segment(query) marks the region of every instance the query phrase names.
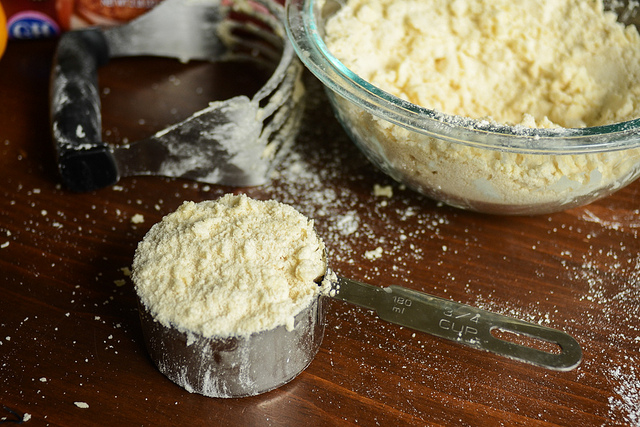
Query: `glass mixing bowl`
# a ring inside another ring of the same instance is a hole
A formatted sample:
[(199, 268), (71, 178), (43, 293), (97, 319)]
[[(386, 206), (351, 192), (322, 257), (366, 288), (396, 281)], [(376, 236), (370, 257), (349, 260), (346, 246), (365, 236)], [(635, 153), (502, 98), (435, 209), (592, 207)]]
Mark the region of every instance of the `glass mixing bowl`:
[[(396, 180), (423, 194), (452, 206), (491, 214), (526, 215), (549, 213), (587, 204), (612, 193), (632, 182), (640, 175), (640, 119), (598, 127), (541, 129), (501, 125), (486, 121), (448, 115), (407, 102), (372, 85), (347, 68), (329, 52), (323, 40), (325, 21), (343, 6), (338, 0), (288, 0), (286, 7), (286, 26), (288, 35), (303, 63), (325, 85), (330, 102), (339, 121), (350, 137), (374, 165)], [(616, 1), (615, 6), (620, 20), (630, 24), (637, 17), (634, 11)]]

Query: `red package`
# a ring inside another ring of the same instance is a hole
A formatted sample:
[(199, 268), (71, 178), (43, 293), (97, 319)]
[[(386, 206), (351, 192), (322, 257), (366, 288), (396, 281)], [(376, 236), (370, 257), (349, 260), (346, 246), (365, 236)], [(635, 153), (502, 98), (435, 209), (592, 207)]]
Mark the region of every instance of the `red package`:
[(58, 19), (63, 29), (67, 30), (97, 25), (102, 26), (108, 26), (119, 25), (127, 22), (146, 12), (162, 0), (55, 0)]
[(2, 4), (6, 14), (9, 39), (33, 39), (55, 37), (64, 31), (91, 26), (110, 26), (123, 24), (144, 13), (160, 2), (162, 0), (4, 0)]

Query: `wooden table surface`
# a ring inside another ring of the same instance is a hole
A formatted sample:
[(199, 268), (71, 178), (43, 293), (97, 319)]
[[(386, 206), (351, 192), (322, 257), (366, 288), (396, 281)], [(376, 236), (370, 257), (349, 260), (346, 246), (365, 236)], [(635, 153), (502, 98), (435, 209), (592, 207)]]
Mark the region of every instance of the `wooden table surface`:
[[(115, 186), (84, 194), (70, 193), (59, 185), (48, 125), (48, 82), (55, 41), (11, 42), (0, 64), (0, 399), (0, 423), (61, 426), (122, 425), (168, 426), (173, 425), (470, 425), (640, 425), (640, 181), (586, 207), (535, 217), (505, 217), (477, 214), (444, 206), (399, 186), (369, 164), (340, 129), (313, 77), (308, 79), (310, 96), (304, 126), (293, 152), (267, 186), (233, 188), (158, 177), (125, 178)], [(577, 338), (583, 349), (583, 362), (575, 371), (557, 372), (510, 360), (381, 321), (372, 312), (331, 299), (322, 348), (308, 368), (289, 384), (261, 396), (238, 399), (216, 399), (188, 393), (165, 378), (153, 365), (144, 349), (133, 286), (127, 274), (136, 245), (153, 224), (186, 200), (215, 199), (228, 192), (241, 192), (258, 199), (275, 199), (292, 205), (314, 220), (328, 248), (332, 267), (340, 274), (380, 286), (396, 284), (565, 331)], [(219, 73), (220, 86), (212, 79), (210, 66), (139, 59), (112, 62), (100, 70), (104, 139), (114, 143), (138, 140), (196, 111), (224, 92), (234, 72)], [(375, 185), (392, 186), (392, 197), (376, 194)]]

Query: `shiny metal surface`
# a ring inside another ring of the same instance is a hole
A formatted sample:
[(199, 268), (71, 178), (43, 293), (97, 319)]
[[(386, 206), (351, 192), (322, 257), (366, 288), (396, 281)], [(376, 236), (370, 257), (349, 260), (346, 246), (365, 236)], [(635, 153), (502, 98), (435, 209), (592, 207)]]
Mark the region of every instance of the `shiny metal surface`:
[(164, 326), (155, 320), (142, 304), (138, 306), (146, 347), (152, 359), (160, 371), (171, 380), (188, 391), (216, 398), (234, 398), (258, 395), (288, 383), (309, 365), (318, 351), (324, 334), (325, 304), (323, 304), (323, 297), (319, 295), (310, 305), (296, 316), (294, 329), (289, 330), (283, 325), (273, 329), (252, 334), (248, 337), (208, 338)]
[[(399, 286), (379, 287), (339, 276), (333, 287), (332, 297), (370, 309), (375, 311), (381, 319), (465, 345), (504, 356), (508, 358), (554, 370), (567, 371), (576, 368), (581, 362), (582, 352), (579, 344), (575, 339), (564, 332), (473, 307)], [(535, 348), (504, 339), (494, 334), (494, 330), (558, 345), (562, 351), (556, 353)]]

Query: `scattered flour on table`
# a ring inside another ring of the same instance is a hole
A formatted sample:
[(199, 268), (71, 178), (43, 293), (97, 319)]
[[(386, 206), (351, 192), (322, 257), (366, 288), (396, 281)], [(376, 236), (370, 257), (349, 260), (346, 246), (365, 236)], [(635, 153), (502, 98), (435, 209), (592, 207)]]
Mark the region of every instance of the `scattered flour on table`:
[[(606, 354), (595, 355), (596, 358), (605, 358), (605, 362), (599, 362), (604, 366), (611, 366), (603, 374), (615, 384), (614, 390), (617, 394), (609, 398), (610, 416), (615, 419), (621, 418), (631, 426), (640, 426), (640, 362), (640, 352), (624, 354), (620, 352), (621, 344), (640, 349), (640, 328), (630, 325), (632, 319), (640, 318), (640, 255), (629, 253), (622, 244), (620, 248), (612, 248), (608, 251), (594, 250), (584, 256), (582, 264), (578, 266), (567, 267), (573, 279), (588, 284), (588, 291), (582, 299), (596, 304), (597, 309), (585, 312), (584, 317), (593, 327), (595, 334), (602, 334), (606, 329), (607, 343), (610, 346)], [(604, 363), (614, 359), (615, 363)]]
[[(348, 0), (342, 8), (327, 21), (325, 41), (330, 51), (349, 68), (364, 79), (390, 93), (410, 102), (451, 115), (523, 127), (585, 127), (626, 121), (640, 116), (640, 37), (634, 26), (626, 27), (616, 22), (616, 15), (603, 11), (602, 1), (562, 0), (478, 1)], [(415, 133), (364, 112), (339, 98), (336, 105), (349, 120), (356, 136), (365, 129), (373, 135), (361, 137), (377, 141), (377, 150), (416, 187), (446, 195), (450, 203), (463, 206), (478, 203), (517, 205), (563, 202), (568, 203), (601, 187), (614, 187), (634, 172), (640, 152), (636, 149), (621, 152), (566, 155), (542, 155), (510, 153), (461, 145)]]
[[(335, 262), (353, 263), (354, 259), (366, 257), (365, 253), (381, 247), (387, 260), (394, 262), (394, 270), (398, 278), (407, 279), (402, 274), (406, 269), (406, 260), (422, 260), (425, 255), (424, 251), (412, 244), (412, 238), (426, 236), (437, 241), (440, 228), (449, 223), (448, 213), (437, 210), (427, 210), (411, 205), (402, 192), (403, 187), (394, 184), (391, 191), (395, 195), (389, 204), (382, 203), (388, 199), (372, 202), (368, 192), (365, 198), (349, 185), (333, 187), (326, 185), (330, 180), (341, 179), (340, 169), (344, 160), (341, 153), (337, 153), (329, 158), (323, 160), (323, 167), (319, 168), (308, 160), (308, 154), (294, 151), (284, 161), (274, 178), (278, 181), (277, 185), (263, 188), (271, 198), (290, 204), (302, 213), (315, 220), (317, 229), (327, 245), (330, 266)], [(375, 232), (371, 225), (375, 220), (388, 221), (392, 218), (399, 221), (391, 235), (381, 235)], [(377, 269), (363, 271), (361, 279), (372, 279), (378, 274)], [(415, 225), (403, 225), (409, 220), (415, 221)], [(364, 246), (355, 240), (363, 239), (367, 242)], [(362, 179), (357, 174), (353, 177), (356, 181)], [(399, 256), (408, 250), (409, 255)]]
[[(579, 340), (583, 346), (585, 356), (578, 370), (579, 374), (578, 381), (587, 384), (591, 381), (607, 381), (615, 394), (608, 397), (609, 419), (613, 422), (633, 426), (640, 426), (640, 352), (626, 350), (640, 347), (640, 328), (633, 324), (640, 316), (640, 256), (622, 243), (618, 247), (606, 248), (598, 244), (597, 237), (601, 231), (594, 227), (595, 231), (575, 230), (576, 236), (592, 243), (584, 254), (577, 258), (569, 249), (559, 252), (560, 263), (565, 270), (567, 284), (582, 289), (580, 300), (585, 303), (582, 315), (574, 319), (567, 319), (567, 332), (573, 335), (572, 322), (582, 331)], [(559, 311), (547, 312), (534, 306), (505, 308), (505, 303), (496, 302), (494, 296), (476, 296), (478, 307), (536, 323), (548, 324)], [(637, 229), (633, 220), (617, 222), (613, 228), (610, 220), (602, 219), (598, 222), (604, 230)], [(602, 341), (605, 350), (597, 353), (589, 350), (589, 341)], [(637, 240), (639, 234), (633, 230), (630, 241)], [(585, 209), (591, 223), (595, 217), (589, 210)], [(470, 288), (469, 292), (476, 294), (477, 290)]]
[(217, 200), (197, 203), (187, 202), (153, 226), (138, 246), (133, 262), (132, 277), (140, 299), (157, 321), (168, 327), (175, 327), (184, 332), (194, 332), (206, 337), (243, 336), (285, 325), (292, 329), (295, 316), (310, 304), (323, 289), (314, 281), (325, 274), (324, 244), (315, 231), (313, 222), (290, 206), (273, 200), (263, 201), (254, 200), (244, 195), (228, 194)]

